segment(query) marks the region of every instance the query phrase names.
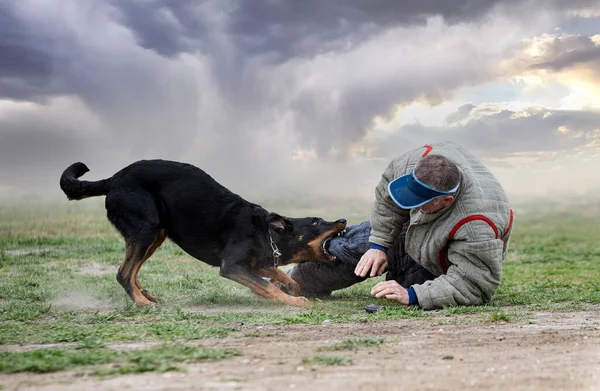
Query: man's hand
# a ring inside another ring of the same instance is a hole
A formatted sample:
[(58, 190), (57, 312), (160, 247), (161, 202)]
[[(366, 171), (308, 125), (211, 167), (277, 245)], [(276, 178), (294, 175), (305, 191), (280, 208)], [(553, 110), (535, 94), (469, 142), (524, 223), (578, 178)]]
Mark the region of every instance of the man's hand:
[(370, 249), (364, 253), (360, 260), (355, 269), (356, 276), (365, 277), (368, 273), (370, 269), (370, 277), (378, 276), (382, 274), (385, 270), (387, 266), (387, 255), (383, 251), (376, 249)]
[(409, 296), (407, 290), (395, 281), (393, 280), (387, 280), (379, 283), (372, 288), (371, 294), (378, 298), (385, 296), (386, 298), (398, 301), (400, 304), (409, 305)]

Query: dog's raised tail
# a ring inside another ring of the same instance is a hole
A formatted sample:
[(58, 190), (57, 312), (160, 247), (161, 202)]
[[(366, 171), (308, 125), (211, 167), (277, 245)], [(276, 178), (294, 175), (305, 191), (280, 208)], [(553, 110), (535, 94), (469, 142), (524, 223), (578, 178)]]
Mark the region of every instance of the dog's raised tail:
[(79, 200), (84, 198), (97, 196), (106, 195), (109, 189), (110, 179), (105, 179), (97, 181), (81, 181), (77, 179), (90, 170), (84, 163), (78, 162), (68, 167), (62, 174), (60, 180), (60, 187), (66, 195), (69, 200)]

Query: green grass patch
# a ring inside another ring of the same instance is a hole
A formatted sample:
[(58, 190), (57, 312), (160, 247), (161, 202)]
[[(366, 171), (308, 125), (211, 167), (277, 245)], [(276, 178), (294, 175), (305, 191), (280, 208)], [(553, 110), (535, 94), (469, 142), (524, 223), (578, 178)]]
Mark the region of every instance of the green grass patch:
[(0, 344), (34, 344), (80, 342), (93, 339), (109, 342), (163, 341), (192, 340), (208, 338), (226, 338), (230, 332), (238, 329), (231, 326), (207, 326), (188, 321), (178, 322), (161, 321), (157, 323), (127, 324), (104, 323), (96, 324), (75, 324), (71, 322), (53, 321), (45, 322), (5, 322), (0, 324)]
[(488, 318), (488, 321), (493, 322), (510, 322), (511, 320), (511, 316), (503, 312), (492, 312)]
[(353, 361), (350, 359), (343, 356), (336, 356), (318, 355), (314, 357), (309, 359), (304, 359), (300, 362), (304, 365), (313, 365), (334, 366), (349, 366), (353, 365)]
[(509, 256), (503, 266), (503, 281), (493, 301), (495, 306), (526, 305), (539, 305), (564, 302), (581, 303), (600, 303), (600, 246), (597, 240), (597, 228), (600, 221), (597, 216), (580, 216), (557, 213), (553, 215), (539, 213), (515, 221), (515, 228), (511, 239)]
[(357, 350), (366, 348), (379, 347), (384, 341), (384, 339), (379, 337), (371, 337), (369, 338), (356, 338), (346, 339), (342, 341), (335, 343), (330, 346), (323, 348), (319, 348), (320, 351), (332, 351), (353, 350)]
[(173, 345), (163, 345), (155, 348), (122, 352), (113, 351), (97, 347), (90, 349), (41, 349), (25, 352), (14, 353), (0, 352), (0, 373), (34, 372), (38, 373), (55, 372), (74, 368), (105, 364), (114, 364), (109, 368), (97, 368), (90, 373), (96, 375), (124, 374), (154, 371), (162, 372), (182, 369), (173, 363), (191, 363), (203, 361), (211, 361), (227, 359), (242, 354), (238, 349), (205, 349), (191, 346)]
[(115, 361), (118, 357), (118, 353), (113, 351), (103, 350), (73, 350), (73, 351), (58, 349), (40, 349), (31, 351), (16, 353), (4, 352), (0, 352), (0, 373), (35, 372), (39, 373), (54, 372), (69, 369), (78, 366), (84, 366), (109, 363)]

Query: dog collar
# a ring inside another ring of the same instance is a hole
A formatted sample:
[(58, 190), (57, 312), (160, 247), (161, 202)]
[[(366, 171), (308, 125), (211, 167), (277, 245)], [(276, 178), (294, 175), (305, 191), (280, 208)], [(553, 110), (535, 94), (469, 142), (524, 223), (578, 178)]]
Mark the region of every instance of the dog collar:
[(275, 267), (279, 266), (279, 259), (282, 255), (276, 244), (273, 239), (271, 229), (269, 229), (269, 238), (271, 247), (273, 252), (274, 264)]

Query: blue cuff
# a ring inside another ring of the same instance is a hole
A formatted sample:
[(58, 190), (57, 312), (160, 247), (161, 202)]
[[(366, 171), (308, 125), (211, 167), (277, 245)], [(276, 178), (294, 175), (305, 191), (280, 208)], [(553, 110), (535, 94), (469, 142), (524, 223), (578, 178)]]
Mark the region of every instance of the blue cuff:
[(409, 305), (418, 305), (418, 299), (416, 294), (413, 288), (411, 287), (410, 286), (407, 290), (409, 298)]
[(380, 250), (387, 254), (388, 249), (385, 247), (374, 243), (370, 243), (370, 249), (375, 249)]

